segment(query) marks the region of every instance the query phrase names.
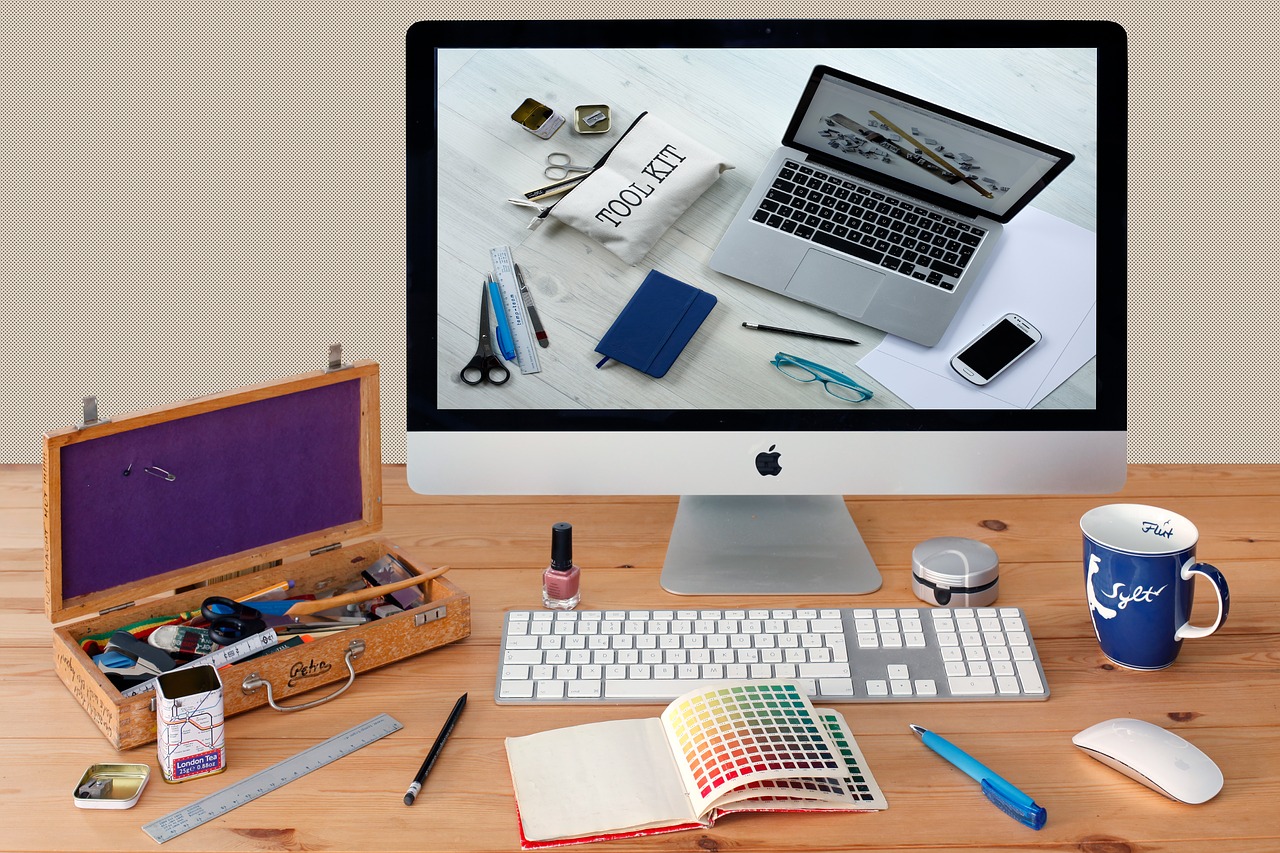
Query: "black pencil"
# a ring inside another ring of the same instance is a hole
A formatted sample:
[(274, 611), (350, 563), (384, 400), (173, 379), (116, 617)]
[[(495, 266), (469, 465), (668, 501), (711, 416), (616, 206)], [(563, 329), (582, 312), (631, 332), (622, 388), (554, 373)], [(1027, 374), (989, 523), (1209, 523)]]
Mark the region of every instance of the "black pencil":
[(467, 694), (464, 693), (457, 701), (418, 771), (416, 776), (404, 797), (404, 803), (411, 806), (421, 789), (424, 781), (432, 766), (435, 762), (444, 744), (447, 740), (467, 701)]
[(743, 322), (742, 327), (751, 329), (778, 333), (845, 344), (858, 345), (857, 341), (851, 339), (804, 331), (788, 329), (753, 323)]

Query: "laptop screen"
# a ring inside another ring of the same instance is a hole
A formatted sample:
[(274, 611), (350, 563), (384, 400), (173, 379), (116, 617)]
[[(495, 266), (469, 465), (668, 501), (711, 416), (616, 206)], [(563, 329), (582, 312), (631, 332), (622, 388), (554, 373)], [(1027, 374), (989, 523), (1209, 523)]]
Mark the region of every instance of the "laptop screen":
[(806, 151), (825, 164), (970, 215), (983, 215), (1005, 223), (1073, 160), (1071, 154), (961, 114), (825, 66), (815, 67), (783, 141), (786, 145)]

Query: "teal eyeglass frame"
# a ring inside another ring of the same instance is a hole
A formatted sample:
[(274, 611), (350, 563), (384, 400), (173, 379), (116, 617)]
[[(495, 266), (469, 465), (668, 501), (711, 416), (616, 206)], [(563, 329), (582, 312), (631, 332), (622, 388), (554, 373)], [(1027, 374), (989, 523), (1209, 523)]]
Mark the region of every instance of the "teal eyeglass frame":
[[(873, 398), (873, 392), (845, 375), (817, 363), (786, 353), (778, 352), (771, 361), (774, 367), (785, 376), (800, 382), (821, 382), (827, 393), (845, 402), (862, 402)], [(834, 387), (846, 393), (838, 393)]]

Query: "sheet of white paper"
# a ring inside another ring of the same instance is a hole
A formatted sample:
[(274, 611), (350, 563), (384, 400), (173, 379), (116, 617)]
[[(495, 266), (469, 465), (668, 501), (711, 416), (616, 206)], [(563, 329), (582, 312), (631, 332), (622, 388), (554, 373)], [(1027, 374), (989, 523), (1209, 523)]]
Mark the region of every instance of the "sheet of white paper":
[[(929, 349), (891, 335), (859, 361), (859, 367), (914, 408), (1027, 408), (1034, 406), (1096, 354), (1096, 234), (1029, 206), (1007, 225), (985, 273), (939, 343)], [(1043, 333), (1042, 341), (1017, 363), (986, 386), (973, 385), (950, 369), (950, 358), (989, 325), (1010, 311), (1024, 317)]]

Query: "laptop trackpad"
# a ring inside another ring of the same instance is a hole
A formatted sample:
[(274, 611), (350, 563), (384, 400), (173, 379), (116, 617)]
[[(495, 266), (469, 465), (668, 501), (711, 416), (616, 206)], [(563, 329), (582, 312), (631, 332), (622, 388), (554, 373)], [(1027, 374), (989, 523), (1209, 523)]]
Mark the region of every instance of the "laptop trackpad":
[(863, 314), (884, 278), (883, 273), (859, 265), (818, 250), (811, 249), (807, 253), (785, 289), (784, 293), (815, 305), (835, 311), (843, 315), (857, 317)]

